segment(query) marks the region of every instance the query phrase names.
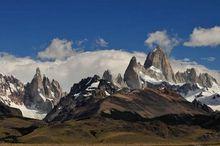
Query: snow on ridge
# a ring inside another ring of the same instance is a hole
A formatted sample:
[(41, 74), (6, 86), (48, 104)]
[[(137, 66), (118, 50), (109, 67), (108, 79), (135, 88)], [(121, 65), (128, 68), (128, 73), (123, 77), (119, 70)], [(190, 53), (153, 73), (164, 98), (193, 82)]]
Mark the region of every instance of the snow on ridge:
[(141, 71), (139, 71), (139, 73), (140, 77), (143, 81), (148, 82), (155, 84), (161, 83), (163, 81), (161, 80), (156, 80), (156, 79), (149, 76), (145, 74)]
[(162, 74), (162, 71), (159, 69), (153, 66), (152, 66), (149, 68), (157, 73)]
[(0, 101), (7, 105), (7, 106), (18, 109), (22, 112), (22, 116), (24, 117), (36, 119), (40, 119), (40, 120), (44, 118), (46, 115), (46, 113), (42, 113), (36, 110), (27, 108), (23, 103), (19, 104), (14, 103), (8, 96), (0, 96)]

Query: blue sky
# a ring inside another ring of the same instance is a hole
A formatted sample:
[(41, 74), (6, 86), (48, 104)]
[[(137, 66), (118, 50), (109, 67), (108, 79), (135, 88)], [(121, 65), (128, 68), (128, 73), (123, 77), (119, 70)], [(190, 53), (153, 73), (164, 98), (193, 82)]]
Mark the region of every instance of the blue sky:
[[(88, 40), (83, 50), (92, 50), (96, 49), (94, 43), (97, 38), (103, 38), (109, 43), (107, 49), (116, 48), (131, 51), (138, 51), (145, 52), (149, 50), (144, 41), (148, 38), (148, 34), (153, 32), (166, 30), (169, 35), (177, 38), (181, 41), (173, 50), (171, 54), (172, 58), (181, 59), (188, 58), (212, 69), (220, 70), (220, 61), (219, 57), (220, 51), (220, 44), (214, 46), (210, 45), (195, 47), (182, 45), (183, 42), (188, 41), (193, 30), (200, 27), (208, 29), (216, 26), (220, 26), (220, 1), (218, 0), (164, 0), (77, 0), (8, 0), (0, 3), (0, 51), (23, 57), (26, 56), (36, 57), (37, 53), (45, 49), (53, 38), (57, 38), (66, 39), (74, 41), (82, 40), (86, 38)], [(204, 58), (216, 58), (208, 60)]]

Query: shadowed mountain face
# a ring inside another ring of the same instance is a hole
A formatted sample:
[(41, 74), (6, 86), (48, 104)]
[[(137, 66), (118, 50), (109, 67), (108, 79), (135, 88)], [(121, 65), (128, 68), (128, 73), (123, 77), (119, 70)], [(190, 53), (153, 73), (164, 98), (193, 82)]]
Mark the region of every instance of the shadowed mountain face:
[(37, 119), (42, 119), (45, 115), (47, 113), (52, 109), (54, 105), (58, 103), (59, 99), (63, 96), (63, 93), (61, 88), (58, 82), (54, 80), (50, 81), (46, 76), (42, 76), (39, 68), (37, 68), (34, 77), (31, 82), (31, 83), (24, 84), (13, 76), (9, 76), (0, 74), (0, 101), (7, 106), (14, 108), (20, 109), (24, 117), (36, 118)]
[(137, 61), (136, 57), (132, 57), (128, 66), (124, 74), (124, 80), (127, 86), (132, 90), (137, 89), (151, 88), (156, 89), (163, 89), (165, 88), (179, 94), (189, 101), (191, 102), (195, 99), (209, 106), (214, 110), (220, 110), (220, 105), (219, 107), (220, 100), (211, 98), (216, 94), (220, 94), (220, 86), (217, 81), (217, 80), (207, 73), (197, 72), (195, 68), (190, 68), (183, 72), (174, 73), (171, 65), (169, 59), (160, 47), (158, 47), (148, 54), (146, 59), (144, 65), (142, 65)]
[[(65, 97), (61, 99), (57, 106), (46, 116), (45, 120), (49, 122), (54, 121), (64, 121), (72, 119), (81, 119), (95, 117), (104, 116), (112, 118), (121, 119), (128, 120), (133, 120), (137, 119), (142, 120), (168, 114), (189, 114), (193, 115), (198, 114), (205, 114), (210, 111), (206, 110), (187, 101), (182, 97), (174, 92), (165, 89), (161, 90), (146, 88), (144, 90), (140, 89), (131, 91), (126, 91), (126, 89), (119, 90), (112, 84), (96, 76), (84, 79), (77, 84), (74, 84), (69, 94)], [(129, 117), (128, 119), (125, 117)]]
[(52, 80), (52, 82), (45, 76), (42, 77), (41, 73), (39, 68), (36, 69), (36, 74), (35, 74), (33, 79), (32, 79), (31, 83), (27, 83), (26, 87), (25, 85), (24, 103), (27, 107), (31, 108), (47, 113), (51, 110), (52, 110), (53, 106), (58, 103), (59, 100), (62, 96), (62, 90), (58, 82), (54, 80)]
[(6, 105), (1, 102), (0, 103), (0, 116), (18, 116), (22, 117), (22, 114), (20, 110), (15, 108), (10, 107)]
[(177, 82), (182, 83), (197, 83), (201, 86), (211, 88), (213, 85), (213, 83), (217, 84), (217, 80), (210, 75), (206, 73), (202, 73), (198, 75), (197, 74), (195, 69), (193, 68), (189, 69), (188, 68), (185, 72), (181, 73), (182, 72), (177, 72), (175, 76), (177, 81)]
[(194, 68), (188, 69), (184, 72), (182, 73), (180, 72), (174, 73), (171, 65), (169, 61), (169, 59), (164, 52), (160, 47), (158, 47), (148, 54), (146, 59), (144, 65), (142, 65), (138, 62), (137, 61), (136, 57), (132, 57), (124, 75), (124, 79), (128, 87), (132, 89), (139, 89), (147, 87), (149, 83), (158, 84), (162, 83), (160, 82), (165, 82), (175, 84), (181, 83), (182, 84), (190, 83), (191, 84), (197, 84), (201, 86), (202, 87), (212, 88), (214, 84), (218, 84), (215, 78), (214, 78), (210, 75), (207, 73), (202, 73), (198, 74)]
[(174, 73), (170, 64), (169, 61), (168, 57), (166, 55), (163, 50), (159, 47), (157, 47), (154, 51), (149, 53), (144, 64), (144, 67), (147, 69), (151, 67), (152, 66), (153, 66), (158, 69), (161, 70), (162, 73), (167, 81), (173, 82), (177, 82), (176, 81), (174, 74)]

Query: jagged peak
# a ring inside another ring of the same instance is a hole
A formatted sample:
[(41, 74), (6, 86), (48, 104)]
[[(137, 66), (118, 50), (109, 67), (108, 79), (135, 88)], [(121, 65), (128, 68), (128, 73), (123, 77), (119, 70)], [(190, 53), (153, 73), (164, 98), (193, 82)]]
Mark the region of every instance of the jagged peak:
[(133, 56), (130, 61), (129, 66), (136, 66), (137, 64), (137, 60), (135, 56)]
[(144, 68), (146, 69), (150, 69), (153, 66), (161, 71), (166, 80), (172, 82), (176, 82), (176, 81), (172, 67), (166, 54), (165, 54), (163, 49), (158, 46), (154, 50), (149, 53), (148, 54), (144, 64)]
[(41, 74), (40, 68), (38, 66), (36, 69), (36, 74)]
[(131, 59), (131, 61), (136, 61), (136, 57), (134, 55)]
[(189, 73), (196, 72), (196, 69), (194, 68), (187, 68), (186, 73)]
[(108, 69), (104, 71), (103, 75), (104, 77), (104, 74), (111, 74), (109, 75), (113, 74), (110, 72), (112, 71)]
[(39, 67), (37, 67), (36, 70), (35, 77), (41, 77), (41, 72)]
[(110, 70), (108, 69), (106, 70), (105, 70), (103, 74), (102, 79), (109, 81), (107, 82), (112, 82), (113, 80), (113, 76)]
[(116, 78), (116, 82), (120, 84), (123, 82), (123, 79), (121, 74), (119, 72)]

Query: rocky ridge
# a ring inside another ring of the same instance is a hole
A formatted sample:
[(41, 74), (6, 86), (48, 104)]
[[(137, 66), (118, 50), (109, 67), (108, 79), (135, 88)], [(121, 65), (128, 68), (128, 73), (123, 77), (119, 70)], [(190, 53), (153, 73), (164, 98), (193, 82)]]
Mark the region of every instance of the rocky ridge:
[(204, 114), (208, 113), (213, 110), (207, 111), (208, 107), (195, 105), (187, 101), (182, 97), (174, 92), (166, 89), (151, 89), (153, 88), (138, 89), (131, 91), (126, 88), (119, 89), (110, 82), (100, 78), (99, 76), (95, 75), (94, 77), (90, 77), (83, 79), (78, 83), (73, 85), (69, 94), (61, 99), (60, 101), (49, 114), (45, 117), (45, 121), (50, 122), (66, 121), (73, 119), (77, 120), (94, 117), (106, 117), (110, 118), (128, 120), (128, 121), (139, 120), (143, 121), (146, 119), (164, 115), (171, 113), (175, 114), (179, 114), (183, 113), (188, 114)]
[(8, 76), (0, 74), (0, 99), (1, 103), (7, 106), (21, 110), (23, 116), (32, 118), (41, 119), (52, 109), (54, 105), (58, 103), (59, 99), (63, 96), (63, 93), (61, 88), (58, 82), (54, 80), (50, 81), (46, 76), (42, 76), (39, 68), (37, 68), (33, 79), (30, 83), (24, 84), (13, 76)]
[(35, 73), (34, 77), (30, 83), (27, 83), (26, 87), (25, 85), (24, 103), (27, 107), (41, 111), (47, 113), (54, 107), (54, 105), (58, 103), (63, 94), (62, 90), (58, 82), (53, 79), (52, 82), (44, 75), (42, 78), (42, 76), (39, 68), (36, 69), (36, 75)]

